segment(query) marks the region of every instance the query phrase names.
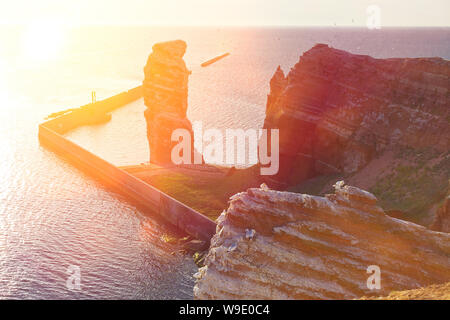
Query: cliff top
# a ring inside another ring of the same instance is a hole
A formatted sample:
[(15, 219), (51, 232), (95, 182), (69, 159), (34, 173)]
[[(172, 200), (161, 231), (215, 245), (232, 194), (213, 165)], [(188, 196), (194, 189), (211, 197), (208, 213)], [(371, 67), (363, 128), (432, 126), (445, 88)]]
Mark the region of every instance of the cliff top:
[(450, 60), (445, 59), (441, 57), (423, 57), (409, 58), (405, 57), (399, 58), (375, 58), (371, 56), (367, 55), (360, 54), (356, 54), (340, 49), (335, 48), (323, 43), (316, 43), (311, 49), (307, 50), (304, 54), (316, 54), (319, 52), (327, 52), (339, 55), (353, 57), (358, 58), (362, 60), (368, 59), (372, 59), (378, 61), (430, 61), (436, 63), (450, 64)]
[(170, 56), (182, 58), (184, 55), (186, 51), (187, 45), (185, 41), (181, 40), (172, 40), (174, 41), (160, 42), (155, 44), (152, 48), (153, 52), (162, 52)]

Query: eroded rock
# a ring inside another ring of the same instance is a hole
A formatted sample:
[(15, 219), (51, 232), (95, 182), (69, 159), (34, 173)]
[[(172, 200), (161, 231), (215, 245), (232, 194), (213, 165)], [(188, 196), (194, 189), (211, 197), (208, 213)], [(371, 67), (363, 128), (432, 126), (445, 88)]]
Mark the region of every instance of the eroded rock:
[(173, 164), (171, 160), (171, 150), (177, 143), (170, 140), (174, 129), (185, 129), (190, 133), (191, 139), (191, 146), (193, 146), (193, 135), (192, 126), (186, 115), (187, 110), (188, 86), (188, 79), (190, 72), (187, 68), (183, 59), (184, 54), (187, 46), (185, 42), (181, 40), (170, 41), (158, 43), (153, 46), (153, 51), (149, 56), (144, 70), (145, 78), (143, 82), (143, 89), (144, 101), (147, 108), (145, 112), (145, 116), (147, 124), (147, 134), (150, 150), (150, 162), (160, 164)]
[(277, 69), (270, 83), (270, 93), (267, 99), (266, 114), (264, 128), (278, 128), (280, 136), (280, 170), (278, 175), (266, 179), (274, 186), (281, 187), (298, 183), (318, 175), (340, 173), (347, 174), (357, 172), (386, 149), (394, 149), (400, 146), (415, 149), (429, 148), (439, 153), (446, 152), (450, 149), (449, 97), (450, 85), (450, 61), (439, 58), (408, 58), (376, 59), (368, 56), (352, 54), (320, 43), (304, 53), (298, 62), (285, 77), (281, 69)]
[[(395, 290), (406, 290), (450, 281), (450, 234), (432, 231), (418, 225), (387, 216), (377, 204), (377, 199), (369, 192), (338, 182), (335, 186), (335, 193), (323, 197), (270, 190), (266, 187), (249, 189), (232, 197), (228, 208), (218, 219), (217, 233), (213, 238), (203, 267), (198, 270), (194, 294), (196, 299), (348, 299), (371, 295), (386, 295)], [(368, 266), (378, 266), (381, 271), (381, 288), (377, 290), (368, 290)]]

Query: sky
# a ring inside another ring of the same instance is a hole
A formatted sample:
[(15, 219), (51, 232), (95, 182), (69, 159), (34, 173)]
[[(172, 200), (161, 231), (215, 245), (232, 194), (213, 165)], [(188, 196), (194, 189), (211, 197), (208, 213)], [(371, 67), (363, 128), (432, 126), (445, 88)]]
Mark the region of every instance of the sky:
[(248, 26), (366, 26), (368, 15), (366, 10), (369, 5), (377, 5), (380, 9), (381, 26), (450, 26), (450, 0), (284, 0), (0, 0), (0, 24), (26, 24), (38, 20), (44, 20), (73, 25), (89, 25), (96, 24), (119, 25), (210, 25), (225, 26), (229, 25)]

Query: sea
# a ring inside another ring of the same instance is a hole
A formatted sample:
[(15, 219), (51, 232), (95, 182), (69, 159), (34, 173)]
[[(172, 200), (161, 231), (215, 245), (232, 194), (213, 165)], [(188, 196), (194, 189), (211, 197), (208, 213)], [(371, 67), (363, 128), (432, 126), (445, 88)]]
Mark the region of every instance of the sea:
[[(189, 78), (188, 118), (192, 121), (202, 121), (204, 128), (260, 128), (263, 123), (270, 79), (279, 64), (286, 74), (303, 53), (317, 43), (325, 43), (333, 47), (378, 58), (401, 57), (441, 57), (450, 60), (450, 28), (383, 28), (379, 30), (352, 28), (184, 27), (144, 27), (104, 26), (69, 27), (35, 26), (0, 26), (0, 299), (193, 299), (194, 274), (197, 270), (191, 256), (178, 251), (178, 247), (163, 240), (178, 235), (177, 231), (156, 218), (144, 214), (137, 206), (82, 172), (39, 144), (37, 133), (38, 125), (50, 113), (90, 103), (92, 90), (96, 92), (97, 101), (141, 84), (143, 79), (143, 68), (154, 43), (182, 38), (188, 45), (184, 59), (192, 73)], [(113, 112), (111, 121), (106, 124), (79, 128), (67, 134), (68, 138), (117, 165), (130, 165), (148, 162), (149, 152), (146, 137), (143, 100), (139, 100)], [(201, 62), (230, 51), (229, 56), (205, 68), (200, 67)], [(73, 282), (74, 270), (80, 282)]]

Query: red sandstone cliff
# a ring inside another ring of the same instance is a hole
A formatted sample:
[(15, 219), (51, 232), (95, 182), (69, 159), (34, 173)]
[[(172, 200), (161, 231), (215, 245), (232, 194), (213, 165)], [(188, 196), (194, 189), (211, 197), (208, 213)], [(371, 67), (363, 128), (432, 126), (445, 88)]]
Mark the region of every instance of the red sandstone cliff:
[(188, 77), (191, 72), (187, 69), (183, 59), (186, 49), (186, 43), (180, 40), (158, 43), (153, 46), (153, 51), (149, 56), (144, 70), (145, 78), (143, 82), (143, 90), (144, 102), (147, 107), (145, 112), (145, 116), (147, 123), (147, 134), (150, 150), (150, 162), (160, 164), (172, 164), (171, 157), (171, 149), (178, 143), (171, 141), (172, 132), (176, 129), (182, 128), (188, 130), (191, 135), (191, 144), (193, 147), (193, 135), (192, 126), (186, 115), (187, 110), (188, 86)]
[(445, 199), (443, 203), (439, 208), (437, 211), (435, 219), (432, 226), (432, 229), (445, 232), (450, 233), (450, 195), (448, 195)]
[[(325, 175), (340, 175), (357, 186), (372, 190), (388, 209), (417, 213), (430, 209), (431, 204), (441, 200), (445, 196), (450, 167), (450, 61), (439, 58), (408, 58), (376, 59), (368, 56), (356, 55), (319, 44), (303, 54), (286, 77), (278, 67), (271, 81), (266, 110), (264, 128), (278, 128), (280, 132), (280, 170), (278, 175), (267, 179), (272, 186), (284, 188), (299, 184), (309, 179)], [(421, 198), (413, 208), (406, 203), (414, 202), (414, 198)], [(407, 189), (406, 185), (421, 186), (413, 190)], [(402, 197), (409, 197), (404, 204), (398, 204)]]
[(416, 289), (403, 291), (397, 291), (391, 292), (388, 296), (384, 297), (379, 297), (369, 298), (365, 297), (362, 299), (391, 300), (450, 300), (450, 282), (448, 283), (428, 286), (423, 288)]

